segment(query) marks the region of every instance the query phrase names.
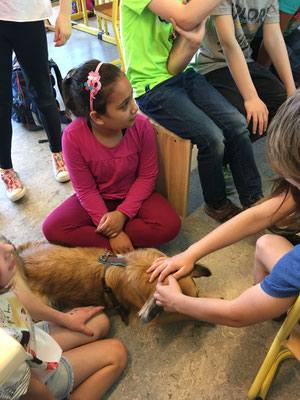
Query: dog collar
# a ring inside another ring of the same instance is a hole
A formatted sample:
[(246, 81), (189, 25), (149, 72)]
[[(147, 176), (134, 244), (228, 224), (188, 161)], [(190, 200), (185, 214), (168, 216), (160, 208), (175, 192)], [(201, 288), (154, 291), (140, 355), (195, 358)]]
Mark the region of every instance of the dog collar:
[(119, 266), (126, 267), (126, 257), (114, 257), (109, 254), (111, 253), (106, 252), (99, 257), (97, 261), (100, 263), (104, 264), (104, 272), (102, 280), (103, 290), (109, 297), (114, 309), (117, 310), (120, 315), (123, 322), (128, 326), (129, 322), (129, 312), (120, 304), (112, 290), (107, 284), (105, 279), (105, 275), (107, 270), (110, 266)]

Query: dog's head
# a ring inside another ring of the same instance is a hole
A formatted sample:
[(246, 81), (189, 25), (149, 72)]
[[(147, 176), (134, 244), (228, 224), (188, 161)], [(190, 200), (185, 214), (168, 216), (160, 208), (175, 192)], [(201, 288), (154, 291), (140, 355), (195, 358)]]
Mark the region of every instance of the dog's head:
[[(109, 270), (107, 276), (108, 285), (112, 288), (120, 303), (128, 309), (138, 308), (138, 315), (144, 324), (152, 320), (163, 311), (162, 307), (156, 305), (156, 302), (153, 296), (155, 291), (158, 277), (153, 283), (149, 282), (150, 275), (146, 271), (153, 263), (157, 258), (167, 256), (156, 249), (139, 249), (126, 255), (126, 268), (122, 267)], [(198, 295), (198, 290), (192, 278), (204, 276), (210, 276), (211, 272), (204, 266), (196, 264), (194, 270), (185, 277), (178, 281), (184, 294), (194, 297)], [(167, 284), (167, 278), (164, 283)]]

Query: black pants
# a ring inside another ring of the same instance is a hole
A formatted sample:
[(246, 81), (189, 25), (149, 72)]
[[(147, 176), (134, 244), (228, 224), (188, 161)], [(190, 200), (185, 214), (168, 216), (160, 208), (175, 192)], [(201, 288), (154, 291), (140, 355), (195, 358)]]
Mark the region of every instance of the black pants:
[[(255, 62), (249, 62), (248, 66), (253, 83), (261, 100), (266, 104), (269, 112), (269, 122), (273, 118), (281, 104), (286, 100), (286, 92), (282, 83), (266, 68)], [(205, 74), (205, 77), (209, 83), (213, 86), (232, 104), (246, 117), (247, 115), (244, 105), (244, 100), (236, 85), (228, 67), (225, 67)], [(254, 135), (251, 133), (250, 135), (252, 142), (260, 137), (258, 134)], [(252, 120), (249, 125), (249, 129), (252, 133)]]
[(7, 169), (12, 167), (11, 153), (12, 131), (11, 119), (12, 99), (12, 52), (15, 51), (18, 60), (22, 68), (30, 95), (35, 102), (37, 106), (40, 118), (47, 135), (52, 152), (61, 152), (61, 127), (60, 116), (53, 96), (51, 91), (48, 62), (48, 53), (45, 29), (43, 21), (28, 22), (11, 22), (0, 20), (0, 139), (1, 143), (0, 148), (0, 168)]

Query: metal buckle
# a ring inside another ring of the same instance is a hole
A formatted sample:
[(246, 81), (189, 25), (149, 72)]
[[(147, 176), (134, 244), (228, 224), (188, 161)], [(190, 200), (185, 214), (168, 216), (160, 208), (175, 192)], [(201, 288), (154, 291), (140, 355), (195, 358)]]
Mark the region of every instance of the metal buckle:
[(98, 260), (98, 262), (106, 263), (108, 260), (110, 256), (110, 253), (108, 252), (106, 252), (100, 256)]

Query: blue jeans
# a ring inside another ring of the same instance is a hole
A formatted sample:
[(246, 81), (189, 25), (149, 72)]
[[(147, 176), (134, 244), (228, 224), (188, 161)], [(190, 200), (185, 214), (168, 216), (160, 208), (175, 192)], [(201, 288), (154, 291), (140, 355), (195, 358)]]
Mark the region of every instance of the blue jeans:
[(252, 205), (262, 196), (261, 179), (255, 163), (253, 152), (245, 119), (215, 88), (210, 85), (202, 75), (190, 69), (159, 84), (138, 98), (136, 100), (141, 110), (160, 124), (184, 139), (190, 139), (192, 143), (197, 145), (198, 151), (198, 170), (203, 192), (204, 199), (207, 205), (216, 208), (220, 207), (226, 200), (225, 182), (223, 172), (223, 165), (224, 161), (229, 163), (237, 191), (242, 205), (247, 206)]

